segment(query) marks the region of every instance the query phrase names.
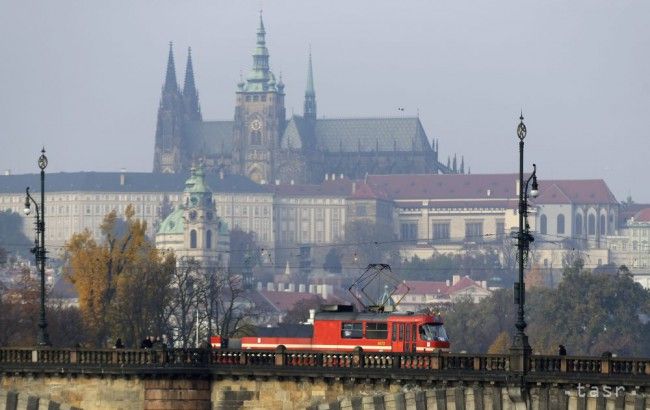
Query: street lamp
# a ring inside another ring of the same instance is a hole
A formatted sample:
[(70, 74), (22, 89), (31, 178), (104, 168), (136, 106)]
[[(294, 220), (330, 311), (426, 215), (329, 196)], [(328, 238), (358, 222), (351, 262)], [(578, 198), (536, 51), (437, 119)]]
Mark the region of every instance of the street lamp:
[[(523, 112), (520, 117), (520, 122), (517, 128), (517, 135), (519, 139), (519, 201), (518, 205), (519, 227), (517, 235), (518, 261), (519, 273), (518, 280), (514, 285), (514, 296), (515, 302), (518, 306), (516, 326), (517, 331), (514, 338), (511, 350), (514, 356), (513, 370), (525, 373), (528, 369), (528, 360), (532, 351), (525, 332), (526, 324), (524, 316), (525, 298), (524, 267), (528, 252), (530, 243), (535, 240), (529, 231), (529, 225), (527, 221), (528, 207), (528, 197), (536, 198), (539, 194), (536, 173), (536, 165), (533, 163), (533, 172), (524, 182), (523, 160), (524, 162), (524, 141), (527, 132), (525, 124), (523, 122)], [(530, 192), (528, 192), (529, 183), (533, 180)]]
[(45, 263), (46, 259), (45, 236), (45, 208), (44, 191), (45, 169), (48, 163), (44, 147), (38, 160), (38, 165), (40, 169), (41, 195), (40, 207), (30, 194), (28, 186), (26, 190), (25, 206), (24, 211), (27, 216), (31, 213), (31, 203), (34, 204), (36, 212), (36, 234), (35, 245), (30, 251), (35, 254), (35, 259), (40, 271), (40, 315), (38, 324), (39, 332), (38, 330), (37, 342), (39, 346), (51, 346), (47, 329), (47, 324), (45, 314)]

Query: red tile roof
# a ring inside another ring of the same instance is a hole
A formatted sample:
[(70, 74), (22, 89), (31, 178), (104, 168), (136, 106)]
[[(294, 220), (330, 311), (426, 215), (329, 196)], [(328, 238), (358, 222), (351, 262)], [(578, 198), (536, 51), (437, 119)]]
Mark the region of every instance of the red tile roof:
[(618, 202), (608, 187), (604, 180), (600, 179), (594, 180), (539, 180), (539, 187), (540, 195), (533, 201), (537, 204), (566, 204), (570, 203), (577, 204), (617, 204)]
[(350, 197), (352, 199), (374, 199), (389, 200), (388, 196), (383, 190), (378, 187), (365, 183), (362, 181), (356, 181), (353, 187), (353, 191)]
[(408, 289), (408, 294), (415, 295), (432, 295), (449, 296), (455, 293), (470, 287), (480, 287), (480, 284), (467, 276), (463, 276), (453, 285), (449, 285), (445, 282), (433, 281), (405, 281), (399, 285), (395, 293), (395, 294), (400, 295), (404, 294)]
[(302, 301), (313, 301), (317, 303), (322, 303), (322, 299), (319, 295), (310, 293), (300, 292), (274, 291), (261, 290), (259, 293), (273, 308), (280, 312), (287, 312), (294, 308), (296, 304)]
[(417, 175), (369, 175), (366, 180), (368, 184), (381, 188), (390, 197), (397, 200), (425, 200), (429, 199), (448, 200), (469, 199), (473, 200), (498, 199), (511, 199), (517, 197), (516, 186), (518, 174), (455, 174), (451, 175), (435, 174), (419, 174)]
[(650, 222), (650, 206), (649, 208), (645, 208), (641, 210), (634, 215), (634, 221), (637, 222)]

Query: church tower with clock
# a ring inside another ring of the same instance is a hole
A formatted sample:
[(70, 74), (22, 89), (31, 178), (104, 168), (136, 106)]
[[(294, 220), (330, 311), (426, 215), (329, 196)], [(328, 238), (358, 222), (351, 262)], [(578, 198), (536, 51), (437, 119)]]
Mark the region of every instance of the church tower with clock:
[(273, 181), (280, 146), (280, 139), (285, 128), (286, 115), (284, 103), (284, 85), (280, 78), (277, 82), (269, 67), (269, 53), (266, 45), (264, 24), (261, 15), (257, 33), (257, 41), (253, 56), (253, 66), (248, 76), (239, 83), (236, 95), (236, 104), (234, 120), (234, 134), (232, 160), (234, 173), (247, 176), (257, 183)]

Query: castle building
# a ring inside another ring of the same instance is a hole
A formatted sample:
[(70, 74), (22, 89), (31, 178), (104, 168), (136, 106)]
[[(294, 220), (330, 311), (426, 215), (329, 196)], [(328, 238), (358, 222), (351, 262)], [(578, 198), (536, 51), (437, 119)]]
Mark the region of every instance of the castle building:
[(247, 77), (237, 84), (234, 119), (223, 121), (204, 121), (201, 114), (190, 50), (188, 54), (183, 90), (177, 85), (173, 49), (170, 43), (166, 75), (159, 107), (155, 141), (154, 172), (163, 173), (187, 172), (194, 161), (202, 160), (208, 172), (244, 175), (259, 183), (287, 182), (292, 180), (298, 183), (320, 183), (324, 174), (342, 174), (351, 179), (360, 178), (367, 174), (452, 173), (458, 169), (438, 162), (438, 144), (430, 142), (418, 117), (382, 118), (318, 118), (311, 51), (309, 55), (303, 115), (286, 116), (284, 85), (281, 78), (276, 79), (270, 68), (264, 23), (261, 16), (253, 56), (253, 65)]

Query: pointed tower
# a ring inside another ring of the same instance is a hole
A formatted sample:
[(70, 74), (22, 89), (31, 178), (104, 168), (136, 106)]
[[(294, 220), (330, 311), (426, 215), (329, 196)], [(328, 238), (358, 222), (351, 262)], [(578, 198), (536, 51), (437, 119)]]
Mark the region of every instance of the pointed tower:
[(187, 59), (183, 92), (183, 99), (185, 114), (186, 121), (202, 121), (202, 117), (199, 102), (198, 92), (195, 83), (192, 60), (191, 47), (188, 47), (188, 55)]
[(154, 172), (173, 173), (180, 171), (183, 167), (181, 156), (182, 146), (183, 102), (176, 78), (175, 68), (172, 43), (170, 41), (165, 82), (162, 88), (161, 98), (158, 111), (154, 155)]
[(253, 54), (253, 65), (245, 81), (239, 83), (236, 95), (236, 106), (234, 124), (233, 169), (235, 173), (249, 177), (256, 182), (269, 181), (274, 179), (276, 160), (276, 154), (280, 146), (280, 138), (285, 127), (284, 85), (276, 80), (269, 66), (269, 54), (266, 44), (266, 33), (261, 12), (260, 17), (256, 45)]
[(311, 46), (310, 48), (308, 64), (307, 81), (305, 92), (304, 109), (304, 117), (306, 120), (315, 122), (317, 114), (316, 96), (314, 86), (313, 76), (312, 59)]

